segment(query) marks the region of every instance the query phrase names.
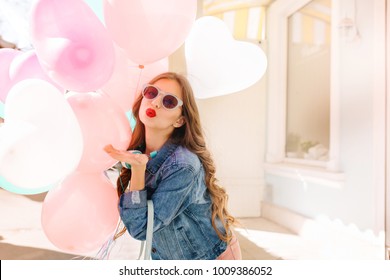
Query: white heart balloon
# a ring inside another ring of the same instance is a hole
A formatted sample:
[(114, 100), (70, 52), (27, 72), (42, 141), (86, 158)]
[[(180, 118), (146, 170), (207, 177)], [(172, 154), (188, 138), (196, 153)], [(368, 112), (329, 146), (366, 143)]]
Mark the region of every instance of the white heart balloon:
[(231, 94), (242, 90), (256, 83), (264, 74), (267, 67), (267, 62), (266, 55), (260, 47), (252, 43), (234, 40), (227, 26), (222, 20), (212, 16), (205, 16), (196, 20), (192, 29), (185, 43), (185, 54), (188, 78), (193, 88), (195, 96), (200, 99)]
[(6, 145), (0, 145), (0, 175), (13, 184), (26, 189), (26, 193), (32, 189), (57, 183), (75, 170), (80, 160), (83, 149), (82, 133), (76, 117), (72, 109), (61, 92), (51, 84), (45, 81), (37, 79), (28, 79), (15, 84), (11, 89), (7, 97), (5, 105), (5, 124), (0, 127), (0, 143), (6, 143)]
[(33, 134), (37, 130), (35, 126), (25, 122), (12, 121), (8, 121), (0, 126), (0, 158), (1, 158), (12, 149), (16, 145), (21, 141), (22, 141), (29, 135)]

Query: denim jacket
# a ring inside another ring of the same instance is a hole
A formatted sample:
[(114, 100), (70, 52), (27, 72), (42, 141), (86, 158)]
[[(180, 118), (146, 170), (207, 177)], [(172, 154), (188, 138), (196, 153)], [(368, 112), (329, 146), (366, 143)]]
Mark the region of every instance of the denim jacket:
[[(205, 174), (202, 164), (196, 155), (185, 148), (168, 142), (162, 148), (147, 164), (145, 179), (145, 190), (124, 193), (120, 198), (119, 207), (121, 218), (131, 236), (139, 240), (146, 240), (147, 210), (147, 199), (152, 199), (154, 206), (154, 221), (151, 259), (166, 260), (186, 260), (215, 259), (226, 250), (227, 244), (218, 237), (211, 223), (211, 199), (205, 184)], [(216, 223), (221, 232), (225, 232), (220, 219)]]

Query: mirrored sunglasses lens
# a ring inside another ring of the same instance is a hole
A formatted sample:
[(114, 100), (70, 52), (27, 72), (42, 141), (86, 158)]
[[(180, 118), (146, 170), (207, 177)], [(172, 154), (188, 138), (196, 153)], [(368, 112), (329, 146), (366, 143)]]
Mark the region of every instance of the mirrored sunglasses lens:
[(157, 97), (158, 93), (158, 89), (152, 86), (147, 86), (146, 88), (145, 86), (144, 93), (144, 97), (148, 99), (153, 99)]
[(173, 109), (178, 105), (178, 101), (176, 97), (171, 95), (166, 95), (165, 97), (164, 95), (163, 102), (163, 106), (168, 109)]

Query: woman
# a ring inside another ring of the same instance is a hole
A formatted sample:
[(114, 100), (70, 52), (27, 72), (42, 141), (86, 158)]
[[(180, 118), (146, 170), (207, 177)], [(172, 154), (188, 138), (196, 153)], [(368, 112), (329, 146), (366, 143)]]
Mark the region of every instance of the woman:
[[(241, 251), (237, 240), (232, 231), (232, 226), (235, 220), (226, 210), (227, 195), (224, 189), (217, 185), (214, 164), (206, 147), (202, 132), (198, 110), (192, 90), (186, 78), (176, 73), (168, 72), (156, 77), (145, 86), (133, 105), (133, 114), (137, 122), (128, 151), (120, 151), (109, 145), (105, 149), (108, 154), (125, 165), (117, 182), (120, 215), (125, 227), (119, 236), (127, 229), (132, 237), (144, 241), (146, 237), (147, 199), (151, 199), (154, 204), (154, 223), (151, 259), (241, 259)], [(140, 150), (143, 154), (134, 154), (131, 150)]]

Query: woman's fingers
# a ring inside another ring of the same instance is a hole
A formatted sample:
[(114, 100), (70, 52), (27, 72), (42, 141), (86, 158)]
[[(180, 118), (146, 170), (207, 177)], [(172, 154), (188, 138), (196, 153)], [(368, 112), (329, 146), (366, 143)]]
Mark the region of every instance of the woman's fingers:
[(144, 154), (138, 154), (134, 153), (131, 151), (123, 151), (115, 149), (110, 143), (109, 145), (105, 146), (104, 149), (111, 157), (117, 160), (122, 162), (126, 162), (130, 164), (139, 165), (143, 165), (147, 163), (148, 161), (148, 157)]
[(110, 143), (108, 146), (107, 144), (104, 148), (104, 150), (108, 153), (110, 153), (116, 150), (114, 148)]
[(117, 160), (122, 161), (124, 156), (123, 152), (116, 149), (110, 144), (106, 146), (105, 145), (104, 149), (106, 153), (107, 153), (113, 158)]

